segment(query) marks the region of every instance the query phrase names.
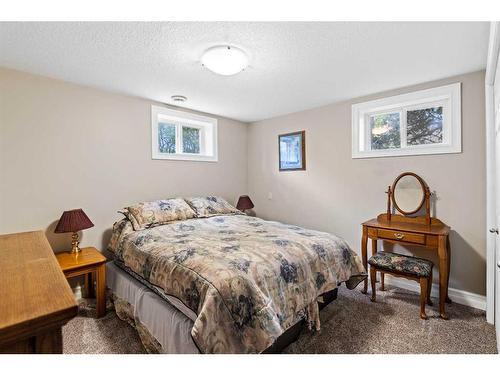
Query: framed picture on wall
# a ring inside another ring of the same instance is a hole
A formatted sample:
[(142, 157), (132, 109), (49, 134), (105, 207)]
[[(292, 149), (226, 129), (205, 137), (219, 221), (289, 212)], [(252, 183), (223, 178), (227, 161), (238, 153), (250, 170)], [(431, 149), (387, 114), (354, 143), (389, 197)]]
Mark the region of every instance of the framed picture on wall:
[(279, 144), (279, 170), (282, 171), (306, 170), (305, 143), (305, 131), (300, 131), (291, 133), (283, 134), (278, 136)]

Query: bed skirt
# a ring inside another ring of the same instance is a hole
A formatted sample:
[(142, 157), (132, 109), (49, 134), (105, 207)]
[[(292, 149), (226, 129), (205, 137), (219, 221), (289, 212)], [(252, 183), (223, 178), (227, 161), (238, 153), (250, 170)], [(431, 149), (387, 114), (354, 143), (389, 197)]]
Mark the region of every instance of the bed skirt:
[[(106, 265), (108, 274), (107, 281), (108, 288), (107, 292), (113, 304), (118, 317), (135, 328), (145, 349), (148, 353), (179, 354), (196, 354), (200, 352), (191, 336), (193, 321), (168, 302), (115, 265), (111, 262)], [(268, 348), (262, 353), (269, 354), (281, 353), (284, 349), (298, 338), (302, 329), (306, 325), (303, 319), (288, 329)], [(322, 295), (318, 301), (320, 310), (337, 298), (337, 288)]]

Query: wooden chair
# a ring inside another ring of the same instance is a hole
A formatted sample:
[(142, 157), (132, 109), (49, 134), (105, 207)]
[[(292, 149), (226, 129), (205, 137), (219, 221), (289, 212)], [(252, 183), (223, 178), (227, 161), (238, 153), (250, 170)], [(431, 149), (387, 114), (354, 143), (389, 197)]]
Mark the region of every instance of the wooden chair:
[(387, 273), (397, 277), (402, 277), (420, 282), (420, 318), (427, 319), (425, 308), (426, 303), (431, 306), (430, 294), (432, 286), (432, 275), (433, 263), (425, 259), (409, 256), (394, 253), (378, 252), (371, 257), (368, 261), (370, 265), (370, 275), (372, 291), (371, 301), (376, 302), (376, 271), (381, 272), (381, 290), (384, 290), (384, 274)]

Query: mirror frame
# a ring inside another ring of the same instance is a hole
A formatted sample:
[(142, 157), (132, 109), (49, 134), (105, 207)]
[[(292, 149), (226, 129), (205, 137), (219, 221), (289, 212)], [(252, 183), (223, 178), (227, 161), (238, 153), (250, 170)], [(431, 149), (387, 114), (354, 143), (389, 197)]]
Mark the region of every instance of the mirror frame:
[[(421, 209), (425, 202), (426, 198), (426, 191), (427, 185), (423, 179), (415, 173), (411, 172), (404, 172), (395, 179), (391, 188), (392, 192), (392, 202), (397, 211), (398, 211), (404, 215), (411, 215), (417, 213)], [(416, 209), (412, 211), (405, 211), (401, 209), (398, 205), (396, 201), (395, 193), (395, 189), (397, 184), (401, 178), (406, 176), (411, 176), (416, 178), (420, 184), (422, 189), (422, 199), (420, 203)]]

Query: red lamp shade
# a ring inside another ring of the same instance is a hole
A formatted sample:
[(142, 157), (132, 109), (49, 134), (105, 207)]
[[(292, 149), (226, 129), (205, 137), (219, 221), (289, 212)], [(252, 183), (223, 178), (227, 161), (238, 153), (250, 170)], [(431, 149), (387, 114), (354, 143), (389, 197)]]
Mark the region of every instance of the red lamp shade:
[(254, 206), (254, 205), (249, 196), (245, 195), (241, 196), (240, 196), (238, 201), (236, 207), (238, 210), (243, 211), (248, 209), (252, 209)]
[(54, 232), (56, 233), (77, 232), (81, 230), (90, 228), (94, 226), (94, 225), (87, 216), (82, 209), (76, 209), (68, 211), (64, 211), (56, 227)]

